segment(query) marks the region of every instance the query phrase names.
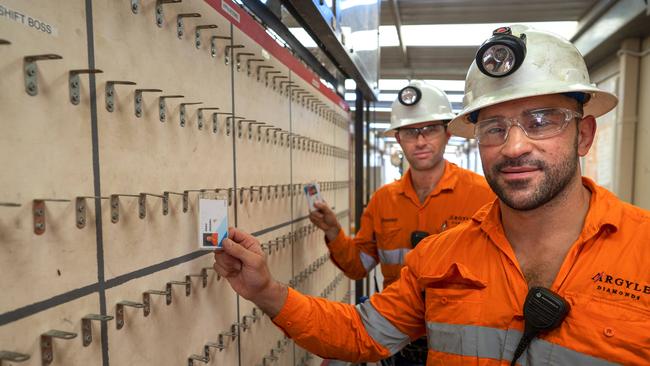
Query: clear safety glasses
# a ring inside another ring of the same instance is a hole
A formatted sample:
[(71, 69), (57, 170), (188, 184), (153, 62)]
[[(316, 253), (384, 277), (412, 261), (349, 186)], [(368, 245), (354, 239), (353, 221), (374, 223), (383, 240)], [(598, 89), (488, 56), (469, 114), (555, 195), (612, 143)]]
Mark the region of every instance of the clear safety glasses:
[(480, 145), (485, 146), (496, 146), (504, 144), (508, 137), (510, 129), (514, 126), (520, 127), (527, 137), (534, 140), (540, 140), (549, 138), (559, 134), (574, 118), (581, 118), (583, 114), (564, 108), (543, 108), (524, 112), (519, 118), (515, 118), (495, 117), (477, 121), (475, 125), (475, 137)]
[(425, 140), (429, 141), (444, 132), (446, 123), (439, 123), (417, 128), (401, 128), (398, 130), (399, 136), (403, 142), (413, 142), (417, 140), (420, 134)]

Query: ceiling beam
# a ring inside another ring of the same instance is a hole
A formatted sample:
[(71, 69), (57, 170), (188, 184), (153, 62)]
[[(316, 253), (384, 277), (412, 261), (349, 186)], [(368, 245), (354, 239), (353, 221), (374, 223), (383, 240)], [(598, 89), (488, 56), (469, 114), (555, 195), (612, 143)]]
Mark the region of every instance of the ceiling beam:
[(311, 52), (298, 41), (298, 40), (271, 10), (258, 1), (254, 0), (242, 0), (245, 6), (257, 16), (262, 22), (276, 33), (290, 46), (292, 51), (319, 76), (333, 85), (335, 92), (338, 90), (339, 83), (335, 76), (331, 74)]
[(572, 42), (579, 38), (582, 34), (586, 31), (606, 12), (618, 1), (616, 0), (599, 0), (594, 6), (590, 8), (588, 12), (579, 19), (577, 29), (571, 40)]
[(313, 1), (297, 0), (283, 0), (282, 2), (285, 7), (296, 19), (306, 31), (316, 38), (315, 41), (321, 45), (321, 49), (332, 57), (335, 61), (338, 67), (348, 76), (355, 80), (357, 86), (363, 93), (365, 99), (372, 101), (376, 100), (376, 96), (372, 88), (337, 37), (335, 33), (325, 19), (324, 19), (316, 5)]
[(399, 6), (397, 0), (390, 0), (391, 6), (393, 13), (395, 25), (400, 47), (402, 55), (403, 64), (405, 68), (410, 68), (409, 60), (408, 55), (407, 48), (403, 39), (402, 33), (401, 14), (400, 16)]
[(596, 63), (614, 54), (618, 49), (622, 40), (628, 37), (638, 37), (650, 33), (650, 28), (648, 25), (647, 5), (642, 1), (619, 1), (607, 9), (588, 29), (584, 31), (578, 36), (573, 38), (572, 42), (584, 57), (588, 67), (592, 66)]
[[(516, 22), (551, 21), (566, 21), (577, 20), (581, 17), (600, 0), (548, 0), (540, 1), (518, 0), (494, 0), (490, 1), (482, 0), (471, 0), (467, 1), (459, 0), (402, 0), (400, 3), (401, 25), (436, 24), (496, 23), (504, 24)], [(391, 0), (382, 0), (381, 25), (392, 25), (393, 21)], [(645, 1), (643, 0), (621, 0), (625, 1)]]
[(411, 78), (420, 79), (460, 80), (464, 80), (467, 73), (467, 66), (464, 64), (460, 64), (453, 67), (448, 66), (444, 67), (437, 66), (410, 68), (390, 68), (383, 66), (381, 67), (380, 78), (385, 79), (407, 79)]

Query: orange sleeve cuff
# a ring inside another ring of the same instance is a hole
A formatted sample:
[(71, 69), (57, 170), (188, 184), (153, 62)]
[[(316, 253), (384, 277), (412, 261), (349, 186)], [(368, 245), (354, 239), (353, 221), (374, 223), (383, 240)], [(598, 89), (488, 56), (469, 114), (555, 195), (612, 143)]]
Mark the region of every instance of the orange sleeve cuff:
[(310, 304), (308, 297), (289, 287), (287, 297), (285, 303), (280, 312), (272, 320), (275, 325), (279, 327), (290, 337), (291, 337), (302, 332), (307, 328), (309, 309)]

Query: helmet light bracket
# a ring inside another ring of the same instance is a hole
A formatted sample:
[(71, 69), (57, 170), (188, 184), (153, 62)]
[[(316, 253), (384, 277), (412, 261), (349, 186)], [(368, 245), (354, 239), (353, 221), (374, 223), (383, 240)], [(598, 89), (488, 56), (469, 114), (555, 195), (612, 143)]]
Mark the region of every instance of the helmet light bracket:
[(401, 104), (407, 106), (412, 106), (416, 104), (421, 100), (422, 96), (422, 91), (418, 88), (412, 85), (410, 85), (401, 89), (398, 93), (398, 99)]
[(475, 60), (480, 71), (487, 76), (498, 78), (507, 76), (515, 72), (522, 64), (526, 55), (526, 35), (522, 33), (519, 37), (512, 35), (512, 30), (508, 27), (500, 27), (494, 31), (492, 36), (481, 45), (476, 53)]

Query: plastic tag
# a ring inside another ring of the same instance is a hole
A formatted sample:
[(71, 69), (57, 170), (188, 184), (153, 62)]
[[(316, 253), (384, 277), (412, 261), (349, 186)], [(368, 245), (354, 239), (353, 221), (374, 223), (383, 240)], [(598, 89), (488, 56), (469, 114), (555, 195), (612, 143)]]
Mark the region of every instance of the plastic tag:
[(317, 210), (314, 206), (314, 202), (324, 202), (321, 195), (320, 188), (318, 183), (308, 183), (304, 185), (304, 190), (307, 200), (310, 212)]
[(228, 230), (228, 200), (226, 195), (212, 192), (205, 192), (200, 194), (198, 203), (199, 211), (198, 235), (199, 247), (201, 249), (213, 250), (222, 248), (223, 239), (227, 238)]

